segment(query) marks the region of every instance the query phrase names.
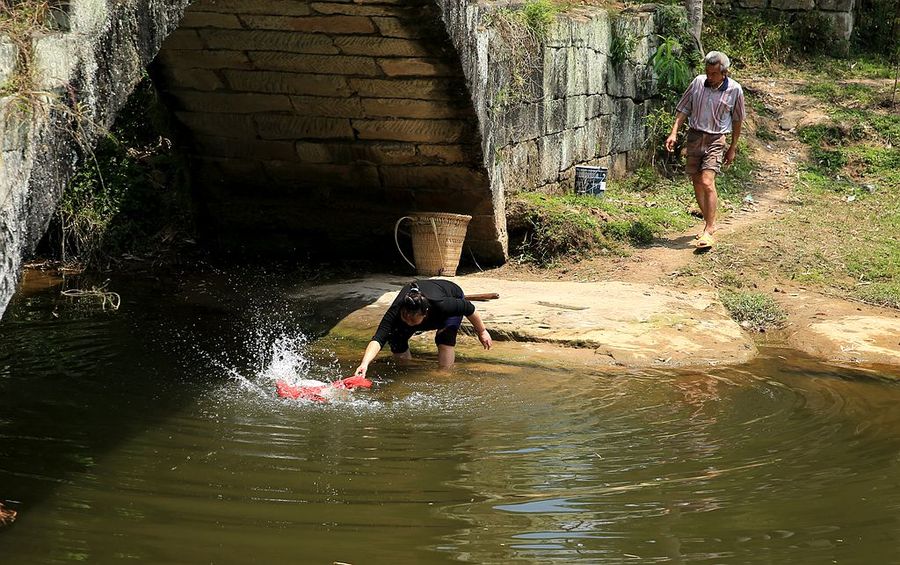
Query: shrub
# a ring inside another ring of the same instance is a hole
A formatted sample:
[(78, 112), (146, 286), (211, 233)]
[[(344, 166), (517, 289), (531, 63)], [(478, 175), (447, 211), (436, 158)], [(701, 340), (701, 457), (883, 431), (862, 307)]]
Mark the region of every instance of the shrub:
[(163, 134), (167, 129), (166, 116), (151, 82), (146, 78), (136, 89), (119, 113), (119, 117), (107, 136), (99, 142), (97, 148), (86, 155), (62, 195), (54, 225), (48, 232), (48, 244), (66, 260), (72, 254), (85, 263), (97, 265), (123, 253), (140, 254), (155, 251), (177, 232), (191, 229), (191, 208), (188, 193), (187, 168), (182, 157), (174, 151), (170, 139)]
[(521, 259), (544, 265), (551, 263), (563, 257), (576, 258), (586, 256), (603, 245), (602, 231), (600, 223), (594, 216), (580, 208), (567, 202), (565, 198), (551, 196), (539, 193), (523, 193), (517, 198), (511, 200), (507, 215), (510, 238), (510, 246)]
[(721, 300), (733, 319), (746, 329), (750, 329), (763, 332), (769, 329), (782, 327), (786, 318), (784, 311), (772, 298), (762, 293), (729, 291), (722, 291), (720, 295)]

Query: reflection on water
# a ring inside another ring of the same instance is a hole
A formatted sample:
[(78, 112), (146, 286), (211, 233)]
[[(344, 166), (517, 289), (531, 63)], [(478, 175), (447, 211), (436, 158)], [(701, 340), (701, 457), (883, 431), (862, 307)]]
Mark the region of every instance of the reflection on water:
[(334, 379), (353, 370), (359, 351), (325, 351), (309, 336), (311, 304), (288, 313), (278, 287), (235, 290), (240, 299), (197, 280), (195, 286), (164, 290), (140, 282), (120, 282), (116, 289), (127, 298), (119, 312), (104, 312), (61, 299), (52, 290), (18, 297), (0, 326), (0, 503), (20, 512), (16, 523), (0, 532), (2, 563), (111, 562), (129, 558), (150, 563), (244, 562), (373, 563), (512, 562), (897, 563), (900, 502), (900, 386), (858, 371), (825, 366), (777, 349), (750, 365), (704, 372), (643, 372), (593, 375), (488, 365), (460, 366), (452, 376), (433, 371), (430, 362), (397, 369), (381, 365), (375, 389), (356, 393), (350, 402), (320, 405), (276, 399), (273, 384), (276, 378)]

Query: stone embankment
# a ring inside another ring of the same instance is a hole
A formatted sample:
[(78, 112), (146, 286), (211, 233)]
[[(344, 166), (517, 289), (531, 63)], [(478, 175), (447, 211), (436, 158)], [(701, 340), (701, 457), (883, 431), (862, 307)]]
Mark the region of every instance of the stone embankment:
[(156, 54), (163, 40), (175, 27), (188, 0), (75, 0), (62, 3), (67, 9), (65, 17), (60, 17), (66, 28), (57, 32), (40, 32), (28, 39), (15, 42), (8, 38), (0, 38), (0, 84), (13, 80), (18, 72), (30, 76), (24, 88), (0, 99), (0, 273), (0, 316), (18, 284), (23, 257), (31, 253), (45, 232), (63, 191), (80, 160), (79, 149), (88, 154), (98, 135), (109, 128), (137, 82), (144, 76), (146, 66)]

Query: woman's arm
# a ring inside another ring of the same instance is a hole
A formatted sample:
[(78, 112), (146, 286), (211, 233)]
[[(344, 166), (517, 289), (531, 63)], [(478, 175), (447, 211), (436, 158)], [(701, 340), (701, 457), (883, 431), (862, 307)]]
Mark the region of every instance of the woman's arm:
[(475, 330), (479, 340), (485, 349), (490, 349), (492, 345), (492, 339), (481, 318), (477, 312), (474, 312), (470, 315), (466, 316), (467, 318), (472, 324)]
[(361, 362), (354, 374), (356, 376), (365, 376), (369, 365), (376, 357), (382, 348), (382, 344), (377, 341), (373, 340), (369, 342), (366, 348)]

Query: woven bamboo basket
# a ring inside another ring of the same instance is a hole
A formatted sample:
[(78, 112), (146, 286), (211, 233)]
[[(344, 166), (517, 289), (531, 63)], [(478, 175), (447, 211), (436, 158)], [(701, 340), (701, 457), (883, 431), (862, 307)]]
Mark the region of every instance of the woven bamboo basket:
[[(395, 241), (402, 256), (421, 276), (455, 276), (467, 230), (468, 224), (472, 217), (467, 215), (444, 213), (419, 213), (400, 218), (395, 225)], [(399, 226), (405, 220), (410, 220), (411, 224), (410, 230), (412, 239), (414, 263), (409, 260), (400, 249), (397, 237)]]

